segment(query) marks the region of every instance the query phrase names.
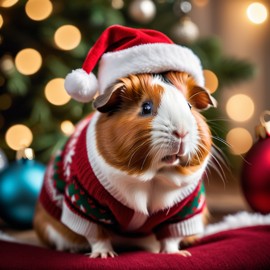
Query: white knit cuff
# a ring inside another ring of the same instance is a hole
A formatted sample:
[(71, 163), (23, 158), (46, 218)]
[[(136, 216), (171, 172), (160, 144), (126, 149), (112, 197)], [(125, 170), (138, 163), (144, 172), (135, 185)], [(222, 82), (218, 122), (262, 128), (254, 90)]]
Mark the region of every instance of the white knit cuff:
[(155, 233), (158, 240), (161, 240), (165, 238), (169, 238), (174, 237), (176, 238), (188, 236), (196, 234), (202, 234), (204, 230), (203, 220), (202, 217), (202, 213), (199, 213), (190, 218), (183, 221), (181, 221), (177, 223), (170, 224), (158, 229)]
[(89, 240), (91, 240), (91, 238), (95, 239), (98, 234), (98, 225), (92, 222), (91, 222), (84, 218), (71, 211), (66, 202), (64, 202), (62, 211), (61, 222), (74, 232), (80, 235), (84, 236)]
[(202, 214), (198, 214), (188, 219), (181, 222), (169, 225), (168, 228), (171, 236), (173, 237), (186, 236), (203, 233), (204, 229)]

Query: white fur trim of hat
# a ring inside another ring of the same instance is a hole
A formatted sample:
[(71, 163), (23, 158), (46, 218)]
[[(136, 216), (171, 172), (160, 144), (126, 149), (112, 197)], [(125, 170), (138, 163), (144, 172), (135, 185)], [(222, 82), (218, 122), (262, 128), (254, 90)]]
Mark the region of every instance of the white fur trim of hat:
[[(130, 74), (153, 73), (162, 73), (168, 71), (175, 71), (186, 72), (193, 76), (196, 82), (200, 86), (204, 86), (204, 78), (201, 63), (198, 57), (188, 48), (175, 44), (164, 34), (155, 30), (130, 28), (118, 25), (113, 25), (105, 30), (94, 45), (90, 50), (81, 68), (74, 70), (65, 77), (65, 88), (68, 94), (76, 100), (82, 102), (88, 102), (92, 100), (99, 91), (99, 96), (105, 93), (108, 88), (119, 79)], [(93, 73), (93, 69), (98, 65), (97, 78)]]

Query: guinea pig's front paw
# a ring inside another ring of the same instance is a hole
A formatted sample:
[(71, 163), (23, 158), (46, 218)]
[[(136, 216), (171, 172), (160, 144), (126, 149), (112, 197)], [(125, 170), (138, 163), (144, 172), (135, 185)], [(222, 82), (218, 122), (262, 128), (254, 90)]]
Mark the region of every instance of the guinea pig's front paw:
[(191, 254), (189, 251), (185, 250), (179, 250), (179, 246), (180, 240), (179, 238), (167, 238), (160, 241), (160, 253), (171, 254), (178, 254), (182, 256), (187, 257), (191, 256)]
[(92, 258), (103, 258), (105, 259), (110, 257), (112, 258), (118, 256), (117, 253), (116, 253), (113, 251), (100, 251), (98, 252), (93, 252), (89, 253), (89, 257)]
[(91, 249), (92, 249), (91, 253), (86, 254), (87, 256), (88, 254), (90, 258), (101, 258), (116, 257), (117, 255), (118, 254), (114, 252), (113, 248), (109, 239), (103, 239), (101, 240), (91, 241)]

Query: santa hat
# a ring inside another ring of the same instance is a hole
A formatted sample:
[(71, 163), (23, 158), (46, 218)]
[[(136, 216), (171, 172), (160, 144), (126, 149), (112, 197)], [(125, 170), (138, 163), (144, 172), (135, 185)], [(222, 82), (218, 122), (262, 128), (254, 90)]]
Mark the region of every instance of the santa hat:
[[(116, 82), (119, 78), (124, 77), (130, 74), (151, 73), (160, 73), (168, 71), (177, 71), (186, 72), (194, 77), (196, 83), (200, 86), (204, 86), (204, 79), (200, 61), (196, 55), (188, 48), (175, 44), (165, 35), (158, 31), (145, 29), (136, 29), (117, 25), (113, 25), (105, 30), (89, 52), (83, 64), (82, 68), (74, 70), (66, 76), (65, 83), (65, 87), (69, 95), (79, 102), (88, 102), (92, 100), (98, 91), (100, 95), (104, 94), (109, 86)], [(93, 70), (98, 65), (97, 77), (93, 74)]]

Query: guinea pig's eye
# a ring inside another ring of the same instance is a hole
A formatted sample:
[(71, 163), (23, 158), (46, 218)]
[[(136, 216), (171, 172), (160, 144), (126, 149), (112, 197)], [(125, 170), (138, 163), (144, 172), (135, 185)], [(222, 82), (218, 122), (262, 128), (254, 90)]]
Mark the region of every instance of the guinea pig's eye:
[(148, 102), (144, 102), (142, 105), (141, 110), (141, 115), (143, 116), (147, 116), (152, 114), (153, 106), (153, 105), (151, 101), (147, 101)]
[(188, 101), (188, 105), (191, 110), (192, 106)]

